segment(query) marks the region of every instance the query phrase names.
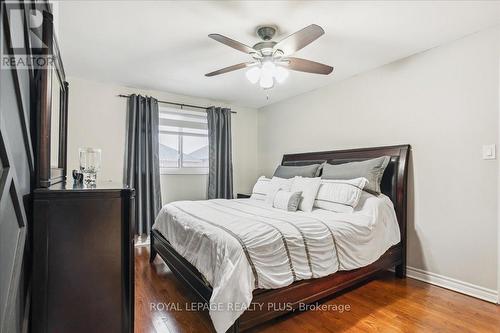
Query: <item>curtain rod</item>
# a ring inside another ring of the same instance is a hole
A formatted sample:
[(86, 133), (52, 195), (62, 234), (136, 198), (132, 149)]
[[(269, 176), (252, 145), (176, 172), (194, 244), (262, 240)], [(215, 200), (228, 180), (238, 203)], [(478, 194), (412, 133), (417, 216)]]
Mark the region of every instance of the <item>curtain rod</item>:
[[(203, 109), (204, 111), (193, 110), (193, 111), (202, 112), (206, 112), (207, 107), (193, 105), (187, 104), (178, 103), (165, 101), (158, 100), (158, 104), (159, 103), (174, 105), (182, 107), (187, 107), (199, 109)], [(127, 98), (131, 95), (127, 95), (121, 94), (116, 96), (120, 97)], [(238, 112), (234, 111), (231, 111), (231, 113), (235, 114)]]

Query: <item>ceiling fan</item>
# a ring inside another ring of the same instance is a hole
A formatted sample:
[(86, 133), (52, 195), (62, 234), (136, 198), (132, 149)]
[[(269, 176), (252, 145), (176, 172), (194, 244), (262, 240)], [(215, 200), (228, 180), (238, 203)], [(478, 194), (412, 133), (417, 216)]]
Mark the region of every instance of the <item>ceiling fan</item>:
[(225, 36), (218, 34), (209, 34), (208, 36), (213, 39), (237, 50), (249, 54), (254, 60), (238, 64), (205, 74), (208, 77), (214, 76), (245, 68), (250, 68), (246, 73), (247, 79), (254, 84), (258, 82), (262, 88), (269, 89), (273, 87), (275, 82), (282, 83), (288, 75), (287, 69), (310, 73), (327, 75), (332, 72), (333, 67), (316, 62), (300, 58), (289, 56), (311, 43), (324, 34), (324, 30), (319, 26), (315, 24), (311, 24), (278, 42), (272, 40), (276, 32), (276, 27), (270, 26), (262, 26), (257, 29), (257, 35), (263, 40), (251, 47)]

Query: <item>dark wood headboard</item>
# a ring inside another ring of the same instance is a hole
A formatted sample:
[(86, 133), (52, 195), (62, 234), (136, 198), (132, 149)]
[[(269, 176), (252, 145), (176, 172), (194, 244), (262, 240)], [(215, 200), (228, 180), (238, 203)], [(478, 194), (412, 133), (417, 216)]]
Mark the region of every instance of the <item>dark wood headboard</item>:
[(394, 205), (400, 228), (402, 244), (406, 244), (406, 213), (407, 191), (407, 179), (408, 161), (410, 149), (410, 145), (398, 145), (392, 146), (354, 149), (316, 152), (289, 154), (284, 154), (281, 165), (298, 166), (327, 162), (331, 164), (338, 164), (356, 161), (361, 161), (382, 156), (391, 156), (390, 161), (384, 173), (381, 183), (381, 191), (391, 199)]

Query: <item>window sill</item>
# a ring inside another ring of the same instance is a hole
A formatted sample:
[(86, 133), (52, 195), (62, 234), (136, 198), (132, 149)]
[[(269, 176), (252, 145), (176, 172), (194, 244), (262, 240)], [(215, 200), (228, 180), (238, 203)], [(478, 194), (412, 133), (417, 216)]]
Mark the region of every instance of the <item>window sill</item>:
[(161, 169), (160, 170), (160, 175), (208, 175), (208, 168), (163, 168)]

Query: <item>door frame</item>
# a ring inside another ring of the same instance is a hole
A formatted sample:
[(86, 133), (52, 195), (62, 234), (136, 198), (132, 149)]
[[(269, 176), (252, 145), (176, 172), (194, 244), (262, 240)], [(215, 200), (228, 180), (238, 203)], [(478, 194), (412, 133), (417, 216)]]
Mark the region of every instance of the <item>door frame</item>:
[[(497, 304), (500, 304), (500, 162), (497, 162), (497, 170), (498, 174), (497, 185)], [(498, 148), (500, 144), (500, 56), (498, 59), (498, 79), (497, 84), (498, 84), (497, 88), (498, 94), (498, 106), (497, 139), (497, 161), (498, 159)]]

